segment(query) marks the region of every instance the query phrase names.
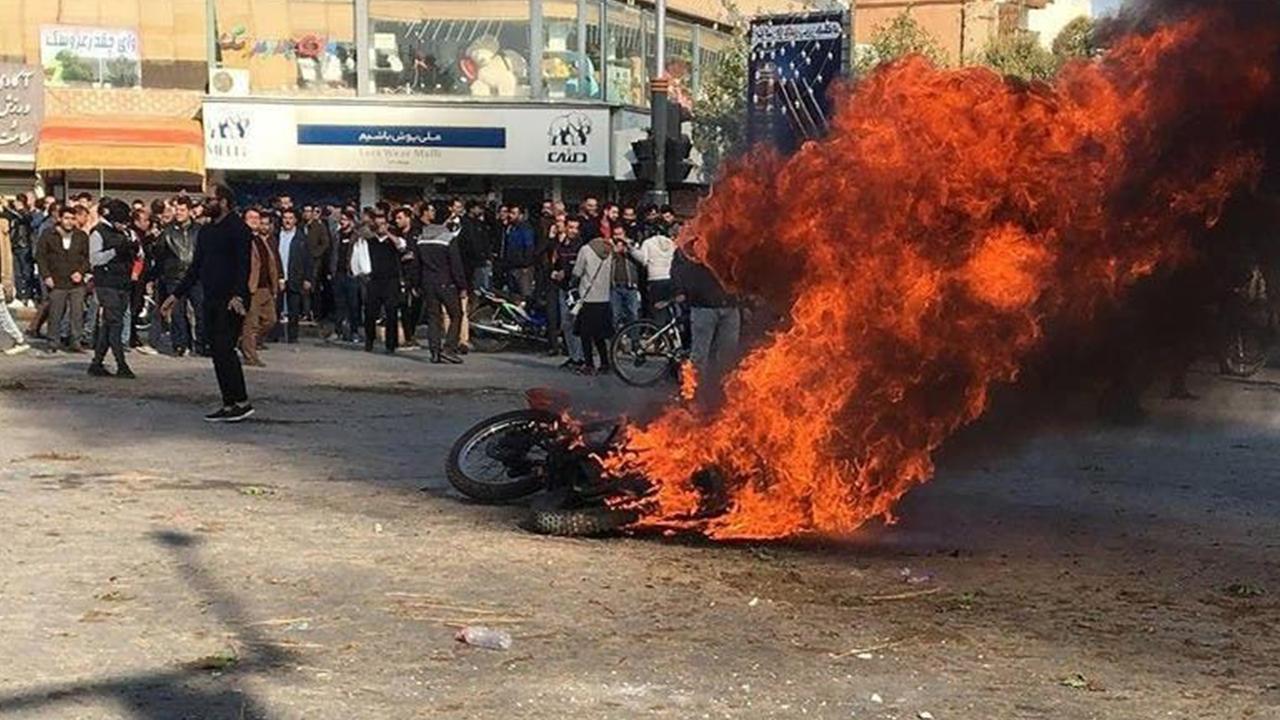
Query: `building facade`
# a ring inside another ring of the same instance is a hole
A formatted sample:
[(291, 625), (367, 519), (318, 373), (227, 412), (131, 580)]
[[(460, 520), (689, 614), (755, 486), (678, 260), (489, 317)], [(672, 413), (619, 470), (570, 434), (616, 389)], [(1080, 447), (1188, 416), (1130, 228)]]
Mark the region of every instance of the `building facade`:
[[(656, 14), (651, 2), (615, 0), (0, 0), (0, 79), (29, 77), (42, 85), (39, 90), (4, 88), (21, 106), (32, 106), (7, 153), (0, 127), (0, 191), (37, 181), (58, 191), (110, 190), (142, 196), (224, 179), (252, 197), (283, 188), (302, 199), (406, 198), (426, 193), (487, 194), (516, 201), (636, 190), (626, 152), (637, 128), (647, 125), (648, 85), (656, 57)], [(677, 99), (687, 103), (700, 92), (703, 71), (716, 63), (731, 42), (732, 16), (719, 0), (668, 0), (665, 70)], [(788, 0), (752, 0), (736, 8), (747, 14), (794, 9)]]
[(868, 44), (878, 28), (905, 12), (937, 40), (949, 63), (958, 64), (967, 61), (985, 48), (993, 39), (1024, 31), (1036, 32), (1041, 43), (1048, 48), (1062, 27), (1078, 16), (1092, 16), (1092, 0), (853, 0), (853, 8), (856, 18), (854, 32), (856, 44)]

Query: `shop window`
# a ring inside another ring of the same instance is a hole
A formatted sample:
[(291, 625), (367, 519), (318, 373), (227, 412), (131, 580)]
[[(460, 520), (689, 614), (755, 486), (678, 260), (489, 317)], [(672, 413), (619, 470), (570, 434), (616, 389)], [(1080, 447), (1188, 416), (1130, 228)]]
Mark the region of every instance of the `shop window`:
[(354, 0), (215, 0), (215, 27), (218, 63), (220, 67), (247, 71), (251, 91), (256, 94), (283, 94), (354, 95), (357, 86), (354, 35)]
[(527, 0), (370, 0), (371, 80), (377, 92), (389, 94), (444, 95), (508, 98), (528, 97), (530, 93), (530, 8)]
[[(733, 42), (733, 38), (730, 34), (702, 27), (698, 34), (698, 76), (703, 79), (710, 73), (715, 72)], [(701, 95), (702, 90), (701, 86), (695, 86), (695, 96)]]
[(605, 63), (607, 99), (610, 103), (645, 107), (649, 104), (649, 70), (652, 66), (652, 13), (643, 13), (635, 7), (610, 2), (607, 7), (605, 50)]
[(694, 30), (691, 24), (672, 19), (668, 15), (665, 51), (666, 75), (670, 81), (670, 97), (676, 102), (687, 107), (692, 107), (695, 90), (693, 86), (694, 74)]
[(542, 67), (544, 83), (548, 97), (554, 99), (603, 99), (604, 79), (601, 58), (600, 6), (598, 2), (578, 2), (574, 0), (543, 0), (543, 28), (544, 42)]

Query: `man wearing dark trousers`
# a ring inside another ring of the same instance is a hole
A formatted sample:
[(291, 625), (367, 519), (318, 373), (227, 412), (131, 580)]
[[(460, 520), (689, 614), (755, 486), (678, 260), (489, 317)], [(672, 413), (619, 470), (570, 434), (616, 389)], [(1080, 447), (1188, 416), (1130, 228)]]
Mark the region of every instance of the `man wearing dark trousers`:
[(384, 212), (376, 211), (373, 215), (375, 236), (367, 240), (371, 270), (368, 282), (365, 319), (365, 351), (372, 352), (376, 336), (377, 322), (381, 315), (384, 319), (385, 346), (388, 354), (394, 354), (398, 345), (398, 307), (400, 300), (402, 240), (393, 236), (390, 231), (388, 218)]
[(132, 212), (128, 204), (119, 200), (104, 200), (99, 208), (100, 221), (90, 236), (90, 257), (93, 268), (94, 285), (102, 316), (98, 324), (94, 355), (88, 370), (88, 375), (109, 378), (112, 374), (102, 365), (109, 347), (116, 361), (116, 377), (130, 379), (135, 377), (126, 360), (123, 339), (124, 320), (129, 306), (131, 272), (136, 252), (136, 244), (129, 230)]
[(211, 222), (201, 227), (192, 264), (174, 293), (165, 300), (161, 310), (164, 315), (170, 314), (179, 301), (198, 281), (203, 285), (205, 297), (204, 311), (211, 355), (222, 398), (222, 407), (204, 417), (208, 422), (239, 422), (251, 416), (255, 411), (248, 401), (243, 371), (236, 349), (249, 301), (249, 280), (251, 257), (251, 232), (239, 216), (233, 212), (234, 195), (226, 185), (214, 185), (209, 203), (213, 212)]
[[(466, 286), (465, 273), (458, 241), (458, 227), (434, 223), (434, 210), (429, 207), (424, 214), (424, 224), (416, 243), (416, 253), (421, 274), (420, 283), (428, 317), (428, 334), (431, 362), (459, 364), (463, 361), (457, 354), (462, 323), (461, 294)], [(449, 317), (448, 340), (443, 341), (444, 313)]]
[[(76, 226), (76, 214), (72, 207), (67, 206), (60, 209), (56, 226), (46, 229), (38, 238), (35, 250), (35, 259), (48, 294), (50, 335), (55, 342), (59, 342), (59, 329), (64, 318), (68, 320), (71, 335), (65, 349), (71, 352), (80, 352), (86, 295), (86, 283), (90, 269), (88, 236)], [(33, 327), (38, 328), (39, 322), (33, 322)]]
[(281, 228), (278, 239), (278, 250), (283, 272), (281, 297), (283, 301), (282, 314), (287, 315), (286, 339), (289, 344), (298, 342), (299, 326), (304, 312), (304, 298), (312, 289), (314, 274), (314, 264), (305, 234), (299, 230), (297, 212), (291, 208), (281, 211)]

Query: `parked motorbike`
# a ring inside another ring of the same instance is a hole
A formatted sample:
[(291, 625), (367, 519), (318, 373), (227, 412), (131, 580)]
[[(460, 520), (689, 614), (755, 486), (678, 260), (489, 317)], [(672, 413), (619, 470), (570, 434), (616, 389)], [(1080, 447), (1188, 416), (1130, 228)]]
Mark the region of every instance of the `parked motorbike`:
[(608, 534), (636, 521), (635, 511), (614, 509), (605, 500), (645, 495), (648, 486), (641, 478), (617, 478), (605, 475), (599, 459), (613, 449), (620, 439), (624, 424), (617, 418), (581, 423), (571, 420), (565, 412), (568, 397), (550, 390), (537, 389), (526, 392), (527, 408), (498, 414), (469, 428), (454, 444), (447, 458), (447, 476), (451, 484), (464, 495), (485, 502), (511, 502), (540, 493), (531, 503), (531, 512), (526, 525), (531, 531), (550, 535), (583, 536)]
[(496, 292), (485, 290), (477, 290), (471, 296), (468, 314), (471, 343), (476, 350), (483, 352), (501, 352), (507, 349), (514, 343), (523, 343), (542, 346), (548, 345), (547, 320), (543, 314), (532, 312), (525, 301), (507, 297)]

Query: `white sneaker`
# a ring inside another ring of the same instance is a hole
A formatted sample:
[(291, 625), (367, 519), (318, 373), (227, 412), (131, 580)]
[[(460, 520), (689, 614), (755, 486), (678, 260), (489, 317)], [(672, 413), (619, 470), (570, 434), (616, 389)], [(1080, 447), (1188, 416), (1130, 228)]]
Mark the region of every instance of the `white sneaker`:
[(24, 301), (15, 299), (7, 304), (9, 308), (14, 310), (23, 309), (25, 305)]
[(5, 350), (3, 354), (7, 356), (14, 356), (31, 350), (31, 346), (25, 343), (16, 345)]
[(158, 355), (159, 353), (156, 349), (149, 345), (141, 345), (134, 349), (140, 354), (152, 356), (153, 355)]

